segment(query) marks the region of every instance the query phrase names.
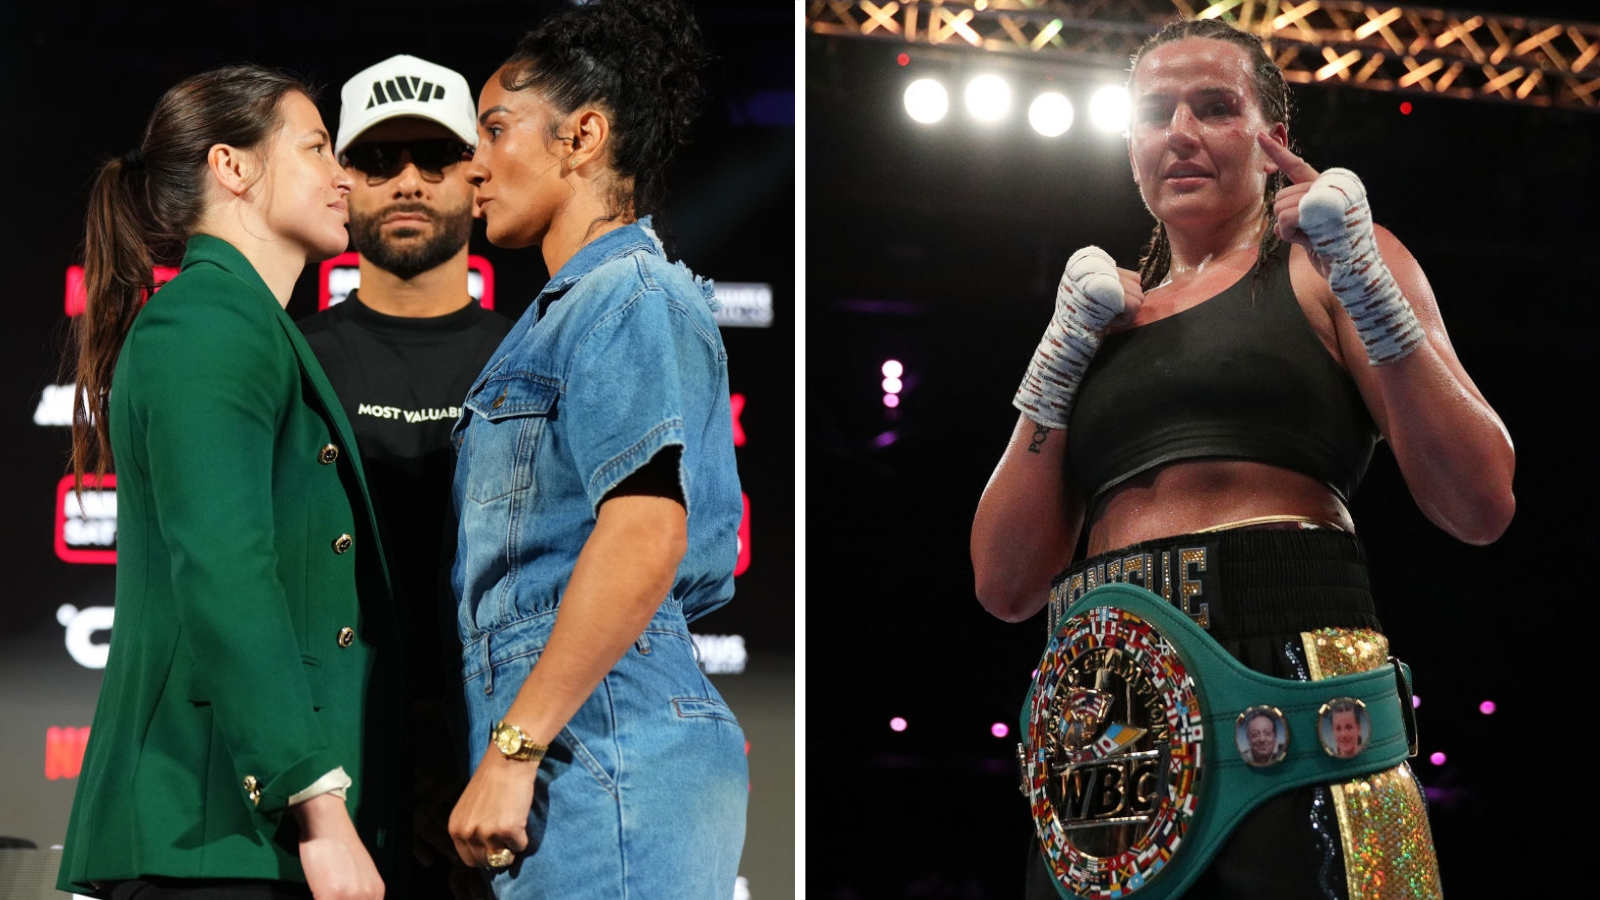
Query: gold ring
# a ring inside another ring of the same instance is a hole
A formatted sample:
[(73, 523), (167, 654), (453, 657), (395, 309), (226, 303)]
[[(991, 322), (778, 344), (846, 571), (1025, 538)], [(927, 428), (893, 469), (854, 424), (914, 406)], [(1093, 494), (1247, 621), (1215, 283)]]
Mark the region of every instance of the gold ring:
[(496, 868), (504, 868), (510, 866), (514, 859), (514, 854), (512, 850), (508, 849), (499, 849), (488, 854), (487, 859), (489, 866)]

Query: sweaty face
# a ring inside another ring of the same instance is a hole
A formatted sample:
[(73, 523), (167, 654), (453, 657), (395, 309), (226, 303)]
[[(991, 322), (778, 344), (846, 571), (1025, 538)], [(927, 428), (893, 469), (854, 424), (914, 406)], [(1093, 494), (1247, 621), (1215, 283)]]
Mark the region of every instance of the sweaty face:
[(345, 231), (346, 199), (351, 180), (333, 156), (332, 142), (315, 104), (303, 94), (291, 91), (279, 102), (281, 123), (277, 133), (262, 144), (266, 172), (252, 189), (260, 192), (264, 222), (274, 235), (303, 249), (309, 261), (325, 260), (343, 251), (349, 242)]
[(1261, 211), (1266, 176), (1276, 169), (1256, 144), (1255, 135), (1265, 129), (1286, 139), (1287, 130), (1281, 123), (1269, 124), (1262, 117), (1248, 53), (1244, 48), (1222, 40), (1187, 37), (1144, 52), (1129, 84), (1134, 113), (1128, 136), (1130, 160), (1143, 200), (1154, 216), (1169, 225), (1212, 225)]
[(508, 91), (502, 87), (498, 70), (481, 90), (479, 105), (479, 144), (473, 160), (465, 165), (468, 180), (477, 186), (478, 213), (485, 219), (487, 237), (495, 246), (513, 248), (541, 245), (554, 219), (575, 194), (565, 179), (567, 170), (563, 162), (572, 153), (569, 143), (555, 139), (550, 126), (559, 120), (555, 110), (534, 90)]
[(1263, 760), (1269, 757), (1274, 753), (1276, 745), (1276, 731), (1273, 723), (1267, 717), (1258, 717), (1250, 721), (1247, 727), (1247, 734), (1252, 755), (1259, 760)]
[(1341, 757), (1354, 756), (1358, 749), (1360, 738), (1360, 726), (1354, 711), (1339, 711), (1333, 715), (1333, 729), (1335, 737), (1337, 755)]
[[(349, 203), (350, 236), (357, 251), (379, 267), (407, 280), (436, 267), (460, 252), (471, 236), (474, 188), (465, 178), (464, 166), (459, 162), (436, 172), (424, 172), (404, 153), (400, 169), (386, 177), (365, 173), (352, 164), (346, 167), (353, 182)], [(351, 146), (372, 142), (399, 142), (454, 138), (442, 125), (423, 119), (403, 118), (382, 122), (365, 132)]]

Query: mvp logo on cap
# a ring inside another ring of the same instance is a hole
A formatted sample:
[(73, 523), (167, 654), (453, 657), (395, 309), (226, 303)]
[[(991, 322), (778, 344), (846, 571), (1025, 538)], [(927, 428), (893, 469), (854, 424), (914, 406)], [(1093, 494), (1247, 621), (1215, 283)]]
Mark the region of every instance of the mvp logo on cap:
[(476, 113), (472, 90), (462, 75), (451, 69), (411, 56), (402, 54), (387, 59), (358, 73), (346, 82), (341, 91), (341, 106), (335, 153), (341, 154), (368, 129), (381, 122), (400, 117), (416, 117), (436, 122), (471, 147), (477, 144)]
[(414, 99), (425, 103), (432, 99), (442, 99), (445, 93), (444, 88), (416, 76), (402, 76), (394, 79), (373, 82), (371, 94), (366, 108), (370, 109), (374, 106), (394, 101), (409, 100)]

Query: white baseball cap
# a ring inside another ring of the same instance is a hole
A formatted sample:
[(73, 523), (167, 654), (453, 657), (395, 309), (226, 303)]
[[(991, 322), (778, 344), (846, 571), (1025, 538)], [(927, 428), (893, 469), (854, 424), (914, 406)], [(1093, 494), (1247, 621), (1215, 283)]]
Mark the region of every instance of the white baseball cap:
[(437, 122), (470, 146), (476, 147), (477, 139), (475, 100), (465, 78), (458, 72), (413, 56), (401, 54), (391, 57), (360, 72), (348, 80), (342, 87), (340, 117), (334, 149), (336, 156), (372, 125), (398, 117), (418, 117)]

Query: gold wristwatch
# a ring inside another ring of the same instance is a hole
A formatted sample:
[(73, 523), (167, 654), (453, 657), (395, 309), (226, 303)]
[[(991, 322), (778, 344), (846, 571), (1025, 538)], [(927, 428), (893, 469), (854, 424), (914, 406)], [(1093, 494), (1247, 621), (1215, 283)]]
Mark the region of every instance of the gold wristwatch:
[(530, 740), (520, 727), (507, 723), (502, 720), (494, 725), (490, 737), (490, 744), (495, 747), (508, 759), (520, 761), (540, 761), (548, 751), (548, 746), (536, 744)]

